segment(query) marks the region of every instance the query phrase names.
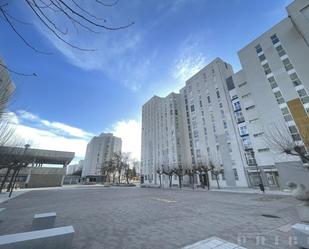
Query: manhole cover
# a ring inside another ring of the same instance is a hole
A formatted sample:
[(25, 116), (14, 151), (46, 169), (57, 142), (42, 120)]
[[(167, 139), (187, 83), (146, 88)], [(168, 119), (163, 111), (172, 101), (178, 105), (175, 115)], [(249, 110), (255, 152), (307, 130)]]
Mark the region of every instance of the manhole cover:
[(279, 216), (267, 214), (262, 214), (263, 217), (270, 218), (278, 218), (276, 219), (281, 218)]

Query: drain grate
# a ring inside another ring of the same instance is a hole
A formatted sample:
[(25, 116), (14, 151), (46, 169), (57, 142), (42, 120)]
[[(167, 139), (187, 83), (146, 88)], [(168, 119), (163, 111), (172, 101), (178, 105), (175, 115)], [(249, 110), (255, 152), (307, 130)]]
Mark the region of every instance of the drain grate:
[(274, 218), (278, 219), (281, 217), (274, 215), (266, 214), (262, 214), (263, 217), (270, 218)]

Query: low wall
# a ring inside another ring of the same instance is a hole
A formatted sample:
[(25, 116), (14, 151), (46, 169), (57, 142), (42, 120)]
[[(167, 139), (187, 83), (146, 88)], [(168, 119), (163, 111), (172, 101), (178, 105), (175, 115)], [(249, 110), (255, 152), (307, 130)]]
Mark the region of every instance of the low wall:
[(309, 170), (305, 168), (304, 167), (301, 162), (294, 161), (296, 162), (290, 162), (276, 163), (275, 165), (278, 170), (279, 176), (279, 180), (280, 178), (282, 188), (287, 188), (286, 184), (288, 183), (286, 182), (293, 182), (303, 184), (305, 185), (308, 190), (309, 188)]

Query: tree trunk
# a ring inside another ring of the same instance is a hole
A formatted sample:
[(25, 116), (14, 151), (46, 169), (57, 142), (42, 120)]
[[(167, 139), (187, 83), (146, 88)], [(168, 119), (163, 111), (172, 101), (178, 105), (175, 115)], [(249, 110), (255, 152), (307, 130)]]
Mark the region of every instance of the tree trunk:
[(194, 191), (194, 186), (195, 182), (194, 177), (194, 173), (192, 176), (192, 182), (193, 184), (192, 185)]
[(0, 191), (1, 194), (2, 192), (2, 191), (4, 187), (6, 181), (8, 177), (11, 170), (11, 168), (8, 168), (4, 178), (1, 184)]
[(210, 190), (210, 184), (208, 172), (206, 170), (206, 172), (205, 176), (208, 190)]
[(172, 175), (169, 175), (169, 186), (171, 189), (172, 185)]
[(10, 192), (9, 196), (10, 198), (14, 189), (15, 184), (18, 176), (21, 169), (20, 167), (19, 169), (18, 169), (13, 182)]
[(14, 169), (14, 171), (12, 175), (8, 186), (6, 192), (10, 192), (10, 190), (12, 186), (15, 176), (18, 170), (16, 169)]
[(161, 174), (159, 174), (160, 187), (161, 189), (162, 185)]
[(180, 175), (178, 176), (179, 180), (179, 188), (182, 188), (182, 176)]
[(220, 189), (219, 180), (218, 179), (218, 175), (216, 173), (216, 180), (218, 188), (219, 189)]

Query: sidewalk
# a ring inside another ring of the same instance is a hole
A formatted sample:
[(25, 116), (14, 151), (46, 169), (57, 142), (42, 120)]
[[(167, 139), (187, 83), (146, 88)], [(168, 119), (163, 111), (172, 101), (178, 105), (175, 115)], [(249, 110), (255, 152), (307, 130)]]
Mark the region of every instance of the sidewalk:
[[(236, 193), (253, 194), (264, 194), (258, 189), (250, 188), (246, 188), (228, 187), (224, 187), (226, 188), (216, 189), (212, 189), (209, 191), (218, 192), (223, 192)], [(288, 195), (286, 196), (292, 195), (291, 191), (289, 190), (267, 190), (266, 188), (265, 193), (265, 194), (272, 195)]]
[(25, 193), (31, 190), (26, 189), (22, 189), (20, 190), (14, 190), (14, 192), (13, 192), (11, 197), (9, 197), (9, 193), (5, 191), (0, 194), (0, 204), (5, 202), (16, 197)]

